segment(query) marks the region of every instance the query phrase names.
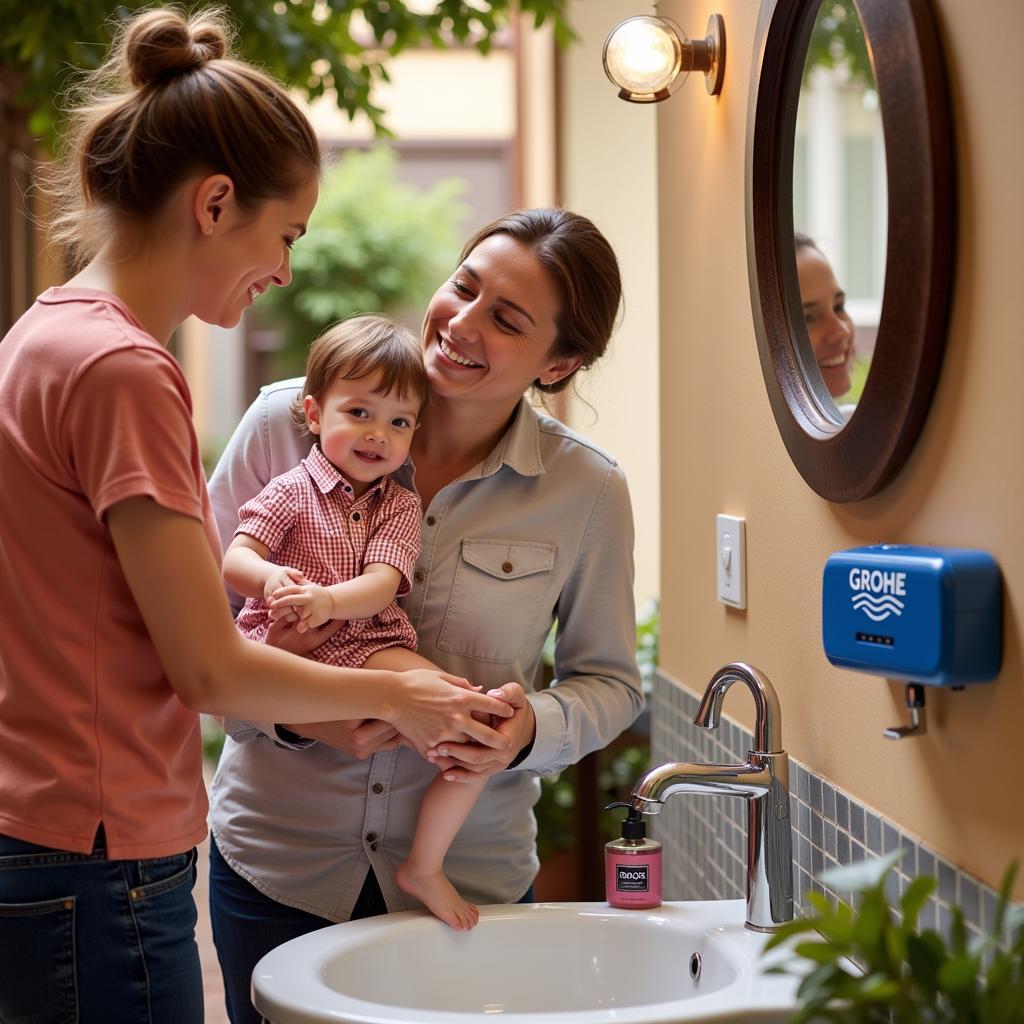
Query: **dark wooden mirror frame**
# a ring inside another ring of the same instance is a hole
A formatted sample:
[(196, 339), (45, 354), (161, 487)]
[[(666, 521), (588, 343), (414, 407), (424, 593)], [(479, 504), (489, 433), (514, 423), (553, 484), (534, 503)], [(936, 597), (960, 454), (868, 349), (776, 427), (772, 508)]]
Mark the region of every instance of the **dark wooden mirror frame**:
[(802, 323), (797, 334), (789, 310), (801, 310), (795, 260), (792, 197), (796, 114), (807, 46), (820, 0), (762, 0), (752, 74), (746, 142), (746, 213), (748, 272), (761, 367), (775, 419), (792, 461), (807, 483), (822, 497), (839, 503), (867, 498), (891, 481), (907, 458), (923, 424), (937, 380), (945, 342), (953, 280), (955, 233), (955, 177), (951, 114), (938, 34), (927, 0), (854, 0), (863, 26), (879, 94), (887, 173), (888, 227), (883, 302), (871, 368), (862, 395), (848, 423), (844, 424), (819, 375)]

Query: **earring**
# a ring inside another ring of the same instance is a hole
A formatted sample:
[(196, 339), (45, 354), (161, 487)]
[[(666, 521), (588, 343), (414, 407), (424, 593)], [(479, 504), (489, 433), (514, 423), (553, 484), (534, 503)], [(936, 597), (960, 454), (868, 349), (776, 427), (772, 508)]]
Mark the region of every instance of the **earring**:
[(204, 229), (204, 233), (208, 236), (212, 235), (213, 233), (213, 226), (208, 226)]
[(539, 379), (539, 384), (546, 387), (552, 385), (556, 381), (553, 379), (547, 380)]

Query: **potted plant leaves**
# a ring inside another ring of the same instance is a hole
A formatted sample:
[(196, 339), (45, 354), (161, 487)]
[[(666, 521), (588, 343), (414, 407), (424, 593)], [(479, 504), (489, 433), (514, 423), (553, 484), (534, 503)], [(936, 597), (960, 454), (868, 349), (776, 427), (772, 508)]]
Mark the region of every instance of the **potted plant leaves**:
[(899, 919), (884, 897), (886, 877), (904, 853), (899, 849), (883, 857), (827, 870), (818, 878), (831, 889), (856, 893), (856, 908), (813, 892), (808, 897), (814, 912), (785, 926), (769, 940), (766, 950), (790, 944), (794, 960), (768, 970), (804, 974), (797, 993), (802, 1007), (789, 1020), (789, 1024), (826, 1020), (842, 1024), (1018, 1024), (1024, 1023), (1024, 908), (1009, 903), (1018, 864), (1011, 864), (1003, 878), (993, 924), (989, 933), (970, 937), (960, 907), (953, 906), (949, 936), (918, 927), (919, 914), (937, 884), (931, 875), (912, 879), (899, 901)]

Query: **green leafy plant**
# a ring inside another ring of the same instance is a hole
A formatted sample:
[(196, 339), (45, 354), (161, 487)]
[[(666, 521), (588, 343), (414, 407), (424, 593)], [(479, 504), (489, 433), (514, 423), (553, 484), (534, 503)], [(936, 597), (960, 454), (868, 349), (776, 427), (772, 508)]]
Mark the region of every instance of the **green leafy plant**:
[[(388, 61), (398, 53), (423, 47), (473, 46), (484, 55), (491, 49), (496, 34), (510, 25), (517, 11), (532, 15), (536, 26), (552, 21), (557, 42), (565, 46), (575, 37), (565, 17), (566, 0), (440, 0), (425, 11), (422, 4), (397, 0), (227, 0), (223, 5), (238, 28), (241, 53), (311, 99), (332, 91), (338, 107), (353, 119), (360, 111), (369, 117), (378, 134), (389, 134), (384, 122), (385, 111), (372, 102), (376, 84), (389, 81)], [(29, 111), (29, 132), (45, 139), (52, 149), (60, 127), (59, 97), (74, 69), (95, 69), (103, 60), (117, 24), (144, 7), (154, 6), (153, 0), (74, 0), (34, 0), (0, 0), (0, 63), (13, 77), (18, 89), (18, 103)], [(192, 9), (203, 5), (198, 2), (186, 5)]]
[(211, 766), (215, 766), (219, 759), (225, 738), (225, 734), (218, 720), (212, 716), (203, 714), (200, 719), (202, 748), (204, 760)]
[(641, 609), (637, 619), (637, 634), (636, 655), (645, 696), (652, 691), (654, 672), (658, 665), (660, 632), (660, 614), (658, 601), (652, 598)]
[[(541, 863), (553, 853), (574, 848), (577, 838), (575, 820), (580, 770), (576, 764), (557, 774), (541, 778), (541, 796), (534, 808), (538, 826), (537, 847)], [(602, 808), (610, 803), (627, 799), (635, 782), (649, 766), (650, 758), (649, 742), (614, 743), (604, 750), (594, 753), (598, 760), (597, 778), (598, 802)], [(603, 843), (620, 837), (622, 812), (602, 814), (599, 823), (600, 839)]]
[(541, 796), (533, 808), (537, 823), (537, 847), (539, 860), (543, 863), (556, 853), (574, 848), (576, 837), (575, 829), (576, 779), (575, 765), (555, 775), (541, 777)]
[[(570, 849), (576, 844), (575, 814), (579, 771), (576, 764), (559, 773), (541, 778), (541, 796), (534, 808), (538, 826), (538, 854), (542, 862), (553, 853)], [(593, 755), (598, 758), (597, 777), (598, 799), (601, 806), (627, 799), (634, 783), (650, 764), (650, 746), (646, 739), (640, 742), (628, 735)], [(660, 619), (658, 603), (652, 600), (642, 608), (637, 620), (637, 641), (636, 654), (645, 694), (650, 691), (658, 661)], [(602, 843), (619, 837), (621, 814), (617, 815), (602, 814), (600, 825)], [(552, 627), (544, 648), (543, 659), (549, 678), (553, 671), (556, 625)]]
[(435, 288), (453, 270), (459, 252), (459, 222), (465, 211), (459, 198), (466, 184), (460, 179), (444, 179), (424, 191), (396, 180), (396, 156), (390, 148), (382, 146), (366, 151), (350, 150), (325, 175), (318, 204), (310, 219), (309, 232), (295, 247), (291, 256), (292, 283), (288, 289), (271, 289), (256, 308), (284, 335), (285, 345), (278, 355), (274, 371), (282, 377), (302, 373), (309, 344), (325, 327), (356, 313), (383, 312), (412, 321), (409, 325), (418, 334), (420, 316)]
[(993, 928), (989, 934), (969, 938), (961, 909), (953, 906), (949, 939), (932, 929), (918, 930), (919, 913), (937, 884), (929, 875), (913, 879), (899, 901), (899, 921), (884, 897), (886, 877), (905, 852), (899, 849), (886, 856), (824, 871), (818, 878), (832, 889), (857, 893), (857, 910), (842, 901), (834, 903), (819, 893), (809, 894), (814, 913), (783, 926), (769, 941), (765, 949), (773, 949), (796, 937), (808, 936), (791, 947), (797, 961), (768, 969), (772, 972), (805, 974), (797, 992), (802, 1007), (788, 1022), (831, 1021), (846, 1024), (1020, 1024), (1024, 1019), (1024, 907), (1011, 907), (1010, 898), (1018, 866), (1015, 861), (1004, 874)]
[(820, 7), (812, 30), (804, 72), (805, 80), (815, 67), (836, 68), (845, 68), (852, 81), (859, 82), (866, 88), (875, 89), (875, 80), (862, 25), (853, 0), (825, 0)]

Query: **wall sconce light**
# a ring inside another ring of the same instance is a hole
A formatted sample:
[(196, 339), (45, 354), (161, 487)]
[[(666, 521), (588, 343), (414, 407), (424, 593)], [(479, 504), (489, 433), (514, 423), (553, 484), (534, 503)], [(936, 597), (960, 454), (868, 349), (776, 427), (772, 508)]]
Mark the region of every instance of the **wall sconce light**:
[(704, 72), (707, 92), (715, 96), (721, 91), (725, 59), (725, 37), (724, 20), (720, 14), (712, 14), (709, 19), (704, 40), (691, 41), (678, 25), (669, 18), (654, 16), (636, 16), (623, 20), (612, 28), (605, 40), (602, 57), (604, 69), (608, 77), (619, 89), (619, 98), (636, 103), (651, 103), (666, 99), (681, 85), (691, 70)]

